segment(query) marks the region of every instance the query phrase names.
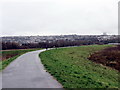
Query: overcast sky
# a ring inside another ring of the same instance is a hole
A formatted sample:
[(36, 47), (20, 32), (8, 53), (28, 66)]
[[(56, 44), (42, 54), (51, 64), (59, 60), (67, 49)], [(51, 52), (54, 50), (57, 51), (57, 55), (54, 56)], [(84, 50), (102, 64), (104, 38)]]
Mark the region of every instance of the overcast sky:
[(1, 0), (0, 3), (1, 4), (0, 7), (0, 30), (2, 30), (2, 36), (27, 35), (64, 35), (73, 34), (84, 35), (88, 35), (103, 34), (101, 33), (106, 32), (109, 34), (118, 34), (118, 1), (120, 0)]

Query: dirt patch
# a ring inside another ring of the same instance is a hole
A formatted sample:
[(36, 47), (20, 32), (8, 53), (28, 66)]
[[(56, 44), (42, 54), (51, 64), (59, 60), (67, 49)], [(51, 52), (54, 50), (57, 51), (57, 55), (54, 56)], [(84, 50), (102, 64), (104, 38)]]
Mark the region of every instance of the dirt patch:
[(120, 45), (117, 45), (119, 46), (107, 48), (101, 51), (97, 52), (93, 53), (95, 54), (90, 55), (90, 57), (88, 59), (97, 63), (104, 64), (102, 65), (108, 66), (117, 70), (120, 71)]

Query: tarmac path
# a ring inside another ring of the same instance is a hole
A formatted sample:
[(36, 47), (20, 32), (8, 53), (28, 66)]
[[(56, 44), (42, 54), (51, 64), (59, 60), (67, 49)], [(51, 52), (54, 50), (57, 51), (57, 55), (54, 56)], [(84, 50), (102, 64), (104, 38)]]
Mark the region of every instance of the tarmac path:
[(38, 53), (45, 51), (45, 48), (44, 50), (40, 50), (29, 52), (20, 56), (15, 60), (8, 66), (2, 71), (2, 88), (62, 88), (62, 85), (55, 80), (44, 68), (38, 55), (40, 54)]

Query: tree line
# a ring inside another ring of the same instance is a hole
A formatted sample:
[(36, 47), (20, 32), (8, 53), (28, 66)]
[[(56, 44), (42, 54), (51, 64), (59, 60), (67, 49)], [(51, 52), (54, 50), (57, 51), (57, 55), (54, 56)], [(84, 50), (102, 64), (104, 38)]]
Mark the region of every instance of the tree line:
[(108, 40), (104, 40), (100, 41), (97, 39), (92, 39), (90, 40), (76, 40), (72, 41), (68, 40), (60, 40), (49, 42), (50, 41), (35, 43), (26, 43), (22, 44), (13, 42), (0, 42), (0, 43), (2, 46), (1, 50), (2, 48), (2, 50), (13, 49), (21, 49), (36, 48), (49, 48), (60, 47), (75, 46), (87, 45), (98, 44), (102, 44), (115, 43), (120, 42), (120, 41), (116, 40), (117, 39)]

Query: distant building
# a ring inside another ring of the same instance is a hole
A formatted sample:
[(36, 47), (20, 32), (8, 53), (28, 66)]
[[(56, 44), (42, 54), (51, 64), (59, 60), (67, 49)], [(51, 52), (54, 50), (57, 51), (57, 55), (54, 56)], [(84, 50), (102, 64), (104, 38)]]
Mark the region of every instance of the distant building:
[(103, 32), (103, 36), (106, 36), (108, 34), (105, 32)]

